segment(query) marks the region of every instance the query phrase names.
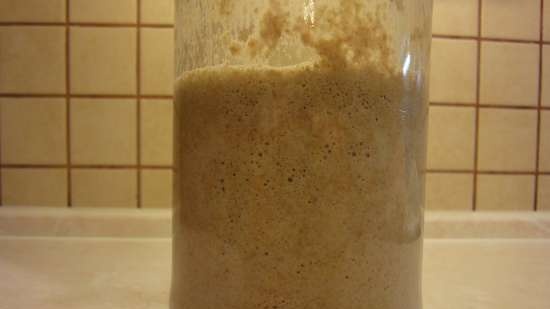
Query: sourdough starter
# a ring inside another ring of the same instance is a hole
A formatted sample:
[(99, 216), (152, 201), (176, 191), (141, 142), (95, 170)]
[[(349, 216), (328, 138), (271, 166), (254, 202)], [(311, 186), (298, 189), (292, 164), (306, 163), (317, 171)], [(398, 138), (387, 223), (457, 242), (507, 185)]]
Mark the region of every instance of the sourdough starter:
[(425, 145), (423, 94), (411, 93), (415, 86), (392, 65), (390, 42), (379, 17), (368, 15), (362, 7), (364, 0), (339, 0), (332, 8), (318, 9), (318, 19), (328, 21), (328, 25), (312, 27), (299, 18), (294, 22), (279, 0), (270, 0), (257, 36), (231, 46), (231, 54), (267, 58), (285, 35), (297, 37), (318, 56), (318, 60), (294, 66), (274, 67), (255, 65), (219, 65), (188, 71), (178, 79), (175, 106), (175, 155), (176, 159), (172, 309), (420, 309), (420, 274), (422, 235), (422, 191)]
[(399, 103), (403, 96), (401, 77), (380, 72), (376, 67), (334, 69), (312, 64), (282, 68), (254, 66), (218, 66), (188, 72), (178, 81), (176, 110), (177, 160), (175, 231), (172, 309), (242, 309), (263, 308), (322, 309), (419, 309), (419, 267), (421, 255), (421, 218), (416, 191), (413, 153), (408, 151)]

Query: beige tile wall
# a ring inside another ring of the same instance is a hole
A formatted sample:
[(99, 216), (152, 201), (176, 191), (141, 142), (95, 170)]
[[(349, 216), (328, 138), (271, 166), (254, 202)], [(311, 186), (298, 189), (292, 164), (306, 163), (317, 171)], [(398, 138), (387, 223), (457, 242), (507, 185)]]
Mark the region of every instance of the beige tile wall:
[[(171, 204), (172, 161), (171, 138), (172, 132), (173, 0), (0, 0), (0, 201), (0, 205), (29, 205), (89, 207), (167, 207)], [(537, 0), (434, 0), (430, 122), (426, 197), (428, 209), (459, 210), (550, 210), (550, 3)]]
[(430, 120), (427, 189), (427, 209), (470, 210), (550, 210), (550, 7), (550, 0), (434, 0), (433, 43), (430, 100)]
[(171, 206), (172, 159), (171, 138), (172, 134), (173, 26), (173, 0), (0, 0), (0, 205), (37, 205), (67, 207), (167, 207)]

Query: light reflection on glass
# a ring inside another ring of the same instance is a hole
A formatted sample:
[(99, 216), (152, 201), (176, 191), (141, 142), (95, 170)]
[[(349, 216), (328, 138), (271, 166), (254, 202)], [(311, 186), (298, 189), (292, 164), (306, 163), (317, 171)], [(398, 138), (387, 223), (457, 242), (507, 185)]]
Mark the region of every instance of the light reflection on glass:
[(312, 26), (314, 26), (315, 22), (315, 0), (306, 0), (305, 4), (304, 5), (304, 21)]
[(406, 76), (409, 70), (411, 62), (411, 57), (410, 53), (408, 53), (404, 62), (402, 70), (404, 76)]

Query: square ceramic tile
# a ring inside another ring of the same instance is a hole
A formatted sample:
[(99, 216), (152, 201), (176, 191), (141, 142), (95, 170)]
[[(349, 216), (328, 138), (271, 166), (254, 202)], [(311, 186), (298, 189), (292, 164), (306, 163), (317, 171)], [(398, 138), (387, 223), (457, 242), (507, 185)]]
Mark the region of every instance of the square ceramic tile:
[(524, 210), (528, 211), (534, 209), (534, 187), (535, 177), (530, 175), (478, 175), (477, 182), (477, 209), (481, 211), (486, 210)]
[(539, 171), (550, 172), (550, 111), (546, 110), (541, 112), (540, 136)]
[(545, 41), (550, 41), (550, 5), (549, 5), (547, 0), (546, 0), (544, 4), (543, 17), (543, 37)]
[(16, 98), (0, 98), (0, 127), (1, 163), (8, 164), (63, 164), (67, 163), (66, 134), (66, 103), (64, 99)]
[(66, 0), (0, 0), (0, 21), (5, 22), (64, 22), (66, 14), (65, 9), (65, 4)]
[(151, 95), (172, 95), (174, 87), (174, 29), (143, 28), (141, 32), (141, 90), (142, 94)]
[(172, 170), (142, 170), (142, 206), (145, 208), (168, 208), (172, 206), (172, 182), (173, 174)]
[(78, 94), (136, 94), (136, 89), (136, 28), (79, 27), (71, 27), (71, 92)]
[(141, 23), (157, 23), (170, 24), (174, 23), (174, 0), (141, 0)]
[(472, 210), (473, 186), (473, 174), (451, 174), (429, 173), (426, 176), (426, 208), (429, 210)]
[(543, 56), (542, 60), (543, 64), (542, 84), (542, 106), (550, 106), (550, 45), (543, 45)]
[(72, 99), (71, 104), (71, 150), (72, 162), (76, 164), (106, 164), (110, 165), (119, 164), (135, 164), (137, 157), (137, 128), (136, 101), (132, 99)]
[(482, 36), (486, 37), (516, 39), (522, 39), (539, 40), (540, 31), (540, 0), (482, 0)]
[(472, 40), (437, 39), (433, 39), (432, 44), (430, 86), (430, 101), (435, 102), (449, 102), (454, 103), (458, 102), (465, 103), (475, 102), (476, 96), (476, 82), (477, 42)]
[(483, 42), (481, 48), (480, 102), (486, 104), (517, 105), (529, 105), (533, 106), (537, 104), (538, 96), (539, 47), (535, 44), (512, 43), (496, 42)]
[(135, 23), (137, 20), (137, 0), (70, 0), (70, 16), (71, 22), (91, 22), (100, 23), (104, 22), (121, 23)]
[(173, 161), (173, 150), (172, 146), (173, 140), (173, 105), (172, 100), (142, 100), (141, 105), (141, 158), (143, 164), (160, 165), (172, 165)]
[(479, 131), (479, 154), (478, 161), (480, 170), (499, 171), (535, 171), (536, 142), (537, 112), (532, 110), (499, 109), (489, 108), (480, 108)]
[(434, 0), (433, 5), (433, 16), (432, 29), (434, 34), (456, 35), (473, 36), (477, 36), (478, 26), (478, 0)]
[(474, 149), (475, 127), (475, 109), (462, 107), (448, 107), (432, 106), (430, 108), (428, 137), (428, 168), (433, 169), (473, 169), (474, 165)]
[(0, 93), (57, 93), (63, 94), (65, 90), (65, 28), (56, 26), (41, 27), (33, 26), (0, 26), (0, 62), (1, 66), (0, 73)]
[(538, 205), (537, 209), (540, 210), (546, 211), (550, 211), (550, 176), (546, 175), (542, 176), (539, 176), (538, 191)]
[(72, 199), (74, 207), (137, 207), (137, 171), (132, 169), (72, 169)]
[(67, 206), (67, 173), (66, 169), (49, 168), (45, 169), (19, 169), (5, 168), (1, 170), (2, 184), (2, 191), (3, 205), (14, 206)]

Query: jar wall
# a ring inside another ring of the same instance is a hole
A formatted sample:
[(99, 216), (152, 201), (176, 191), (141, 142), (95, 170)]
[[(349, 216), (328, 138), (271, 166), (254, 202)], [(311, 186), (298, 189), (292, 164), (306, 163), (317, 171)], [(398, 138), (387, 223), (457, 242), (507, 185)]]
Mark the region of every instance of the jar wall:
[[(224, 64), (266, 64), (278, 66), (292, 65), (318, 60), (319, 52), (301, 40), (303, 25), (320, 37), (350, 42), (348, 35), (365, 40), (375, 41), (358, 44), (362, 50), (367, 46), (372, 50), (389, 48), (394, 57), (390, 60), (394, 66), (402, 68), (406, 63), (409, 68), (425, 72), (430, 45), (432, 0), (407, 1), (399, 0), (221, 0), (175, 0), (176, 20), (176, 77), (180, 76), (183, 72), (203, 67)], [(254, 48), (249, 48), (245, 45), (251, 41), (259, 42)], [(379, 35), (386, 35), (388, 40), (381, 40)], [(250, 56), (251, 51), (256, 51), (255, 56)], [(354, 51), (353, 47), (348, 49)]]
[(421, 271), (424, 178), (426, 145), (427, 87), (429, 64), (431, 1), (316, 1), (312, 0), (220, 1), (176, 0), (176, 39), (177, 77), (175, 111), (174, 247), (171, 308), (331, 308), (421, 309), (420, 275)]

